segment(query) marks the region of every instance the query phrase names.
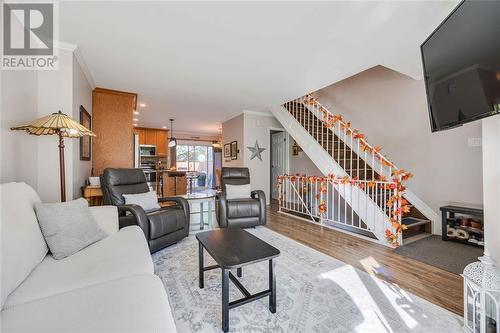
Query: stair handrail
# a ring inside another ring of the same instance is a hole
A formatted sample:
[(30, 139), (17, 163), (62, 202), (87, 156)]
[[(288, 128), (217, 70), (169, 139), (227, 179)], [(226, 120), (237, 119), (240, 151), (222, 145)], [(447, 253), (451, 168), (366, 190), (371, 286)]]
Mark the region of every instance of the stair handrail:
[[(388, 160), (384, 155), (380, 153), (381, 147), (374, 147), (368, 143), (365, 136), (359, 130), (351, 128), (350, 122), (345, 122), (340, 115), (334, 115), (329, 109), (324, 106), (310, 93), (302, 97), (295, 99), (289, 102), (297, 102), (302, 104), (311, 112), (331, 131), (335, 134), (335, 124), (339, 122), (339, 129), (343, 130), (345, 134), (351, 138), (351, 146), (354, 139), (359, 141), (363, 153), (370, 152), (380, 162), (381, 170), (378, 181), (387, 181), (387, 177), (382, 172), (383, 167), (388, 167), (387, 173), (397, 188), (397, 193), (392, 203), (396, 208), (395, 215), (390, 213), (389, 217), (393, 228), (386, 228), (386, 235), (387, 241), (392, 245), (397, 247), (400, 243), (402, 230), (406, 229), (406, 226), (402, 224), (401, 214), (410, 210), (408, 201), (403, 198), (406, 187), (403, 183), (412, 177), (413, 175), (405, 170), (397, 167), (394, 163)], [(358, 179), (355, 177), (353, 178), (348, 175), (343, 179), (348, 179), (355, 184)], [(347, 140), (339, 138), (347, 146)], [(312, 106), (311, 110), (307, 106)], [(286, 102), (283, 106), (286, 108)], [(333, 178), (338, 180), (338, 177)]]
[[(315, 98), (310, 94), (308, 94), (303, 97), (305, 103), (311, 104), (311, 102), (317, 106), (323, 113), (327, 113), (334, 121), (340, 123), (342, 129), (347, 132), (348, 131), (350, 136), (360, 141), (367, 151), (374, 153), (382, 164), (391, 168), (391, 177), (397, 176), (398, 178), (403, 173), (407, 173), (407, 172), (397, 167), (394, 162), (389, 161), (381, 152), (381, 147), (375, 146), (370, 145), (367, 141), (364, 135), (359, 130), (351, 128), (350, 122), (346, 122), (342, 119), (341, 115), (334, 115), (329, 109), (324, 106)], [(326, 124), (325, 117), (322, 117), (321, 121)]]

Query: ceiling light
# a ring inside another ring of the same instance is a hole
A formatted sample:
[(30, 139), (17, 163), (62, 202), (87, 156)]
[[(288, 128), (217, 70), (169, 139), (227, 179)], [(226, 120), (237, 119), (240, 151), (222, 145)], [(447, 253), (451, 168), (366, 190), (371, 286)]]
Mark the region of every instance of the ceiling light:
[(143, 108), (147, 106), (146, 105), (145, 103), (140, 103), (139, 106)]
[(134, 118), (133, 120), (134, 122), (138, 122), (140, 120), (138, 118)]
[(167, 129), (167, 126), (162, 126), (163, 129)]
[(133, 126), (138, 126), (138, 124), (134, 123)]
[(139, 112), (135, 110), (132, 112), (136, 115), (139, 115)]

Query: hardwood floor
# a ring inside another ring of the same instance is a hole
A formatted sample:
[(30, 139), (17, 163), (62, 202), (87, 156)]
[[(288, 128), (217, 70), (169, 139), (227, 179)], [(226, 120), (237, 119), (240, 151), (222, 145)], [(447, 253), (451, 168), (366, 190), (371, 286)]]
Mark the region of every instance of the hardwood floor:
[(268, 228), (348, 264), (386, 281), (393, 283), (410, 292), (461, 316), (463, 312), (463, 280), (460, 276), (412, 259), (407, 258), (394, 253), (390, 248), (341, 232), (281, 214), (277, 210), (276, 205), (272, 205), (268, 211)]

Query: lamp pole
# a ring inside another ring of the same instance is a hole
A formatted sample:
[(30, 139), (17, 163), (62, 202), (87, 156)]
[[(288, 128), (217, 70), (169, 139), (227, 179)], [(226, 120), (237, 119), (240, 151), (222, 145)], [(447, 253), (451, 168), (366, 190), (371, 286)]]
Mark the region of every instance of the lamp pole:
[(59, 146), (58, 144), (59, 150), (60, 170), (60, 174), (61, 198), (61, 202), (65, 202), (66, 200), (65, 185), (65, 173), (64, 152), (64, 140), (61, 132), (59, 129), (58, 133), (59, 139)]

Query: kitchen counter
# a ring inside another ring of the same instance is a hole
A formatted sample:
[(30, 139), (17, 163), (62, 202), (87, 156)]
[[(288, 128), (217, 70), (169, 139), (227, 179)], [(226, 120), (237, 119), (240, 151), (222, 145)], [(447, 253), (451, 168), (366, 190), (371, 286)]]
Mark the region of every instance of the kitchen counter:
[(186, 172), (184, 171), (175, 171), (164, 169), (158, 169), (157, 172), (165, 174), (172, 177), (173, 176), (185, 176), (186, 174)]
[(182, 171), (160, 170), (162, 169), (156, 171), (162, 176), (163, 180), (163, 196), (176, 196), (183, 195), (187, 193), (187, 187), (186, 172)]

